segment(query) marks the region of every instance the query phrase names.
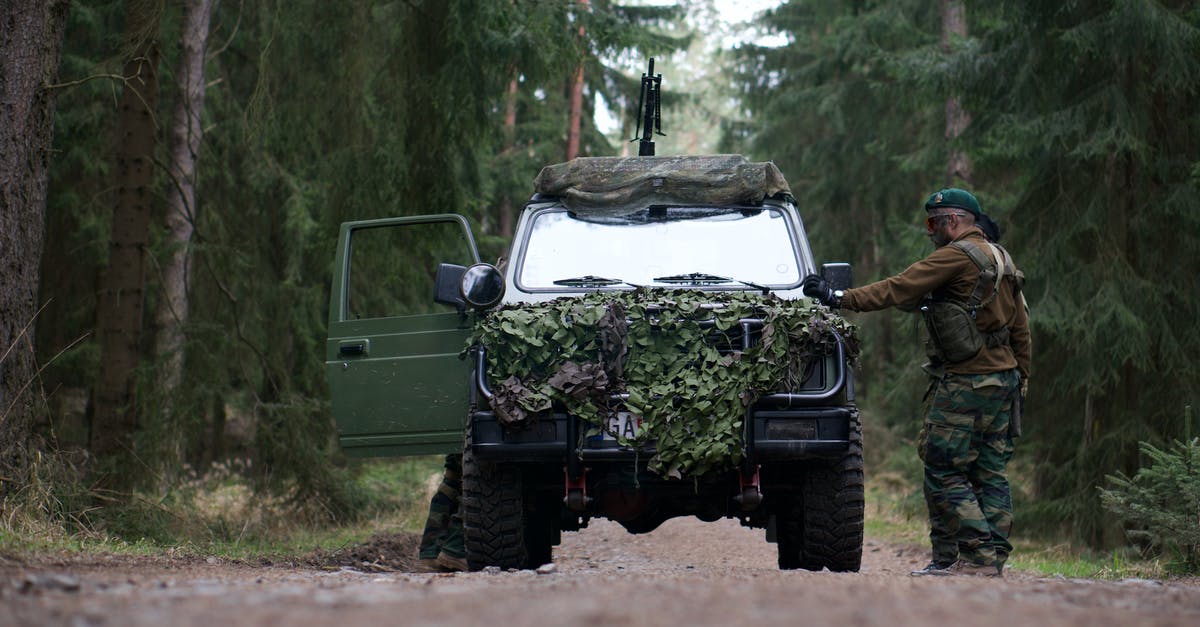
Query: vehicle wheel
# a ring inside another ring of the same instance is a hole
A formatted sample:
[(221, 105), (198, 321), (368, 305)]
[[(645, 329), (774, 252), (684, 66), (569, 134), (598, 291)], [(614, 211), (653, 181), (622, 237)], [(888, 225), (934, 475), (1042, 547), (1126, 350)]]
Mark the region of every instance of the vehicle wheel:
[[(840, 459), (830, 464), (810, 467), (805, 474), (803, 482), (803, 516), (802, 545), (798, 567), (818, 571), (824, 567), (836, 572), (857, 572), (861, 565), (864, 519), (864, 478), (861, 422), (856, 413), (851, 421), (849, 448)], [(783, 559), (781, 542), (781, 568)]]
[(520, 468), (510, 464), (489, 463), (477, 459), (472, 450), (472, 438), (469, 427), (463, 458), (463, 509), (464, 539), (468, 565), (471, 570), (478, 570), (490, 566), (519, 569), (527, 568), (530, 562), (526, 541), (527, 530)]

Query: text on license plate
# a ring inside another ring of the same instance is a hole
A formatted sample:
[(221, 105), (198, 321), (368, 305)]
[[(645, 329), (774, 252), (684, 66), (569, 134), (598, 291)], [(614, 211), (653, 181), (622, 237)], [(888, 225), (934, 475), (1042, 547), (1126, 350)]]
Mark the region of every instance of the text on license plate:
[(641, 417), (628, 412), (622, 411), (610, 416), (608, 420), (607, 427), (599, 436), (593, 436), (593, 439), (610, 440), (615, 440), (617, 435), (627, 438), (634, 438), (637, 434), (641, 426), (642, 421)]

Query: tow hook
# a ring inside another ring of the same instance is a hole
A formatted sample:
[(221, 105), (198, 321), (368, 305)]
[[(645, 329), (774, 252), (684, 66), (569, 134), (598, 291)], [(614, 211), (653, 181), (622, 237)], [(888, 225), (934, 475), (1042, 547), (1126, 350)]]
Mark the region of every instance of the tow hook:
[(580, 475), (577, 479), (573, 479), (569, 471), (564, 470), (565, 480), (565, 493), (563, 501), (566, 507), (571, 510), (577, 512), (584, 512), (593, 499), (587, 496), (586, 489), (586, 467), (580, 470)]
[(759, 473), (760, 465), (754, 465), (752, 474), (747, 478), (745, 471), (739, 467), (739, 473), (740, 493), (733, 498), (738, 503), (739, 503), (743, 511), (750, 511), (758, 507), (762, 501), (762, 494), (760, 488), (760, 480)]

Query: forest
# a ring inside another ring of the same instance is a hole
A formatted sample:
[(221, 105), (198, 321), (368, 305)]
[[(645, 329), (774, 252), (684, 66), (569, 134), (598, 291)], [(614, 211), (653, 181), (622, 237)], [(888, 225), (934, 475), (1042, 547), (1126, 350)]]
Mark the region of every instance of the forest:
[[(343, 221), (431, 213), (460, 213), (470, 221), (485, 261), (504, 256), (515, 219), (541, 167), (580, 156), (628, 155), (636, 124), (640, 73), (651, 56), (664, 76), (663, 131), (658, 155), (720, 151), (776, 162), (791, 184), (819, 261), (851, 261), (859, 285), (894, 274), (929, 252), (921, 205), (931, 192), (947, 186), (970, 188), (1003, 229), (1002, 241), (1026, 275), (1035, 354), (1024, 431), (1012, 468), (1018, 532), (1097, 548), (1127, 544), (1131, 523), (1104, 505), (1100, 493), (1173, 445), (1197, 448), (1190, 412), (1200, 385), (1200, 305), (1192, 271), (1200, 272), (1200, 3), (1187, 0), (993, 0), (788, 0), (755, 15), (734, 44), (713, 0), (674, 4), (612, 0), (8, 0), (0, 11), (0, 407), (0, 490), (5, 534), (21, 534), (17, 519), (39, 518), (70, 529), (100, 525), (119, 535), (131, 494), (161, 502), (206, 467), (228, 468), (258, 496), (288, 502), (315, 520), (352, 519), (365, 507), (349, 478), (363, 469), (338, 453), (322, 363), (335, 241)], [(863, 333), (858, 392), (867, 428), (868, 481), (888, 479), (920, 511), (919, 463), (913, 451), (925, 382), (919, 317), (896, 312), (852, 317)], [(1200, 493), (1178, 495), (1199, 516)]]

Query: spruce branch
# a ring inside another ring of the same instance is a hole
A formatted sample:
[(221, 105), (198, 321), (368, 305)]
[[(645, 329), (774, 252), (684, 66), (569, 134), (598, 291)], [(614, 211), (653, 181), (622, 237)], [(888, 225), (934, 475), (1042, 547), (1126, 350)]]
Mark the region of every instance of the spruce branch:
[[(220, 292), (224, 295), (231, 306), (234, 319), (235, 334), (239, 342), (247, 346), (256, 356), (262, 367), (263, 373), (272, 389), (277, 393), (283, 389), (275, 379), (264, 351), (251, 341), (243, 332), (240, 310), (240, 302), (236, 295), (227, 287), (204, 257), (203, 265)], [(247, 382), (253, 380), (243, 371), (243, 376)], [(257, 398), (257, 393), (255, 393), (257, 404), (262, 404), (261, 399)]]
[[(139, 64), (137, 72), (129, 77), (120, 74), (104, 73), (92, 75), (76, 80), (51, 84), (43, 84), (43, 89), (47, 91), (54, 91), (79, 86), (95, 80), (109, 79), (112, 84), (120, 83), (125, 87), (131, 89), (149, 114), (156, 130), (159, 126), (156, 113), (150, 106), (134, 82), (136, 80), (140, 81), (142, 73), (141, 68), (143, 64)], [(132, 59), (136, 61), (148, 62), (148, 58), (143, 56)]]
[[(243, 15), (244, 4), (244, 0), (240, 0), (237, 17), (231, 33), (226, 41), (221, 45), (209, 52), (205, 57), (206, 62), (218, 56), (226, 50), (232, 43), (238, 34)], [(212, 30), (219, 30), (219, 24), (217, 29)]]

